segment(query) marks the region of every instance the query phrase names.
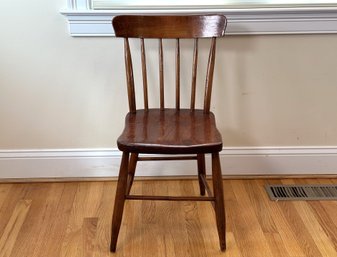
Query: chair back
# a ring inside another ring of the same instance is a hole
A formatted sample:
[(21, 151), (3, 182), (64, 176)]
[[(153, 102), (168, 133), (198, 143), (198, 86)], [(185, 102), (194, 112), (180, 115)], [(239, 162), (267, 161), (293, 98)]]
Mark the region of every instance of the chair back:
[(224, 36), (227, 23), (226, 17), (222, 15), (199, 15), (177, 16), (155, 16), (123, 15), (114, 17), (112, 22), (116, 37), (124, 37), (124, 50), (129, 106), (129, 112), (136, 112), (136, 104), (134, 80), (132, 60), (129, 42), (129, 38), (140, 38), (143, 87), (144, 105), (144, 109), (148, 110), (148, 89), (146, 59), (145, 46), (144, 38), (157, 38), (159, 43), (158, 49), (159, 55), (159, 77), (160, 99), (160, 109), (165, 109), (164, 82), (163, 39), (176, 39), (175, 56), (175, 108), (180, 110), (180, 39), (184, 39), (189, 38), (194, 39), (194, 47), (192, 69), (192, 77), (191, 90), (190, 109), (195, 110), (197, 69), (198, 65), (198, 38), (211, 38), (211, 43), (209, 53), (205, 82), (203, 111), (208, 113), (210, 110), (212, 87), (215, 59), (216, 47), (216, 38)]

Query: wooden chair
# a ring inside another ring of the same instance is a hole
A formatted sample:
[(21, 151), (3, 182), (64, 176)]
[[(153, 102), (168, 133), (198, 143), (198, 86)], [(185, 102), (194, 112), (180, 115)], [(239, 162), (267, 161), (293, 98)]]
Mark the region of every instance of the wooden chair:
[[(126, 69), (129, 110), (125, 120), (125, 128), (118, 140), (118, 148), (123, 152), (119, 174), (112, 221), (111, 245), (110, 250), (115, 253), (117, 240), (122, 218), (125, 200), (148, 200), (211, 201), (215, 210), (217, 227), (221, 251), (226, 249), (225, 229), (225, 215), (222, 178), (219, 157), (219, 153), (222, 149), (222, 138), (216, 127), (214, 114), (210, 110), (211, 96), (216, 47), (216, 38), (224, 35), (226, 24), (226, 18), (222, 15), (163, 16), (126, 16), (116, 16), (112, 23), (117, 37), (124, 37), (125, 63)], [(148, 161), (152, 160), (197, 160), (198, 176), (201, 195), (205, 195), (205, 190), (209, 196), (190, 196), (186, 197), (130, 195), (130, 190), (133, 182), (137, 161)], [(160, 105), (158, 109), (148, 108), (147, 70), (144, 38), (159, 38), (159, 73)], [(180, 38), (194, 38), (194, 49), (192, 69), (192, 79), (190, 108), (186, 109), (180, 108)], [(175, 56), (176, 62), (175, 72), (176, 76), (175, 91), (176, 96), (175, 109), (164, 108), (163, 39), (176, 39), (176, 45)], [(198, 59), (198, 38), (211, 38), (211, 42), (207, 70), (204, 97), (204, 104), (203, 109), (195, 109), (197, 67)], [(132, 60), (128, 38), (140, 38), (143, 83), (144, 109), (136, 109), (135, 93)], [(212, 164), (213, 195), (206, 181), (205, 162), (205, 157), (207, 153), (211, 154)], [(142, 157), (138, 154), (161, 154), (161, 156), (153, 157)]]

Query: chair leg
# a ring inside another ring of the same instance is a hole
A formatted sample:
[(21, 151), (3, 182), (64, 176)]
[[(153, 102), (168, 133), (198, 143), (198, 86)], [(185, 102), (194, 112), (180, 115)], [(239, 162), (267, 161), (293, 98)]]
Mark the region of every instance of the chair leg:
[(121, 163), (118, 180), (116, 193), (112, 220), (111, 241), (110, 249), (111, 253), (116, 251), (116, 246), (119, 232), (123, 213), (127, 183), (128, 171), (129, 153), (127, 152), (123, 152)]
[(200, 191), (200, 195), (205, 195), (205, 187), (203, 181), (201, 179), (201, 175), (206, 176), (205, 165), (205, 155), (203, 154), (197, 154), (198, 172), (199, 185)]
[(219, 153), (212, 153), (212, 176), (214, 192), (215, 202), (215, 210), (217, 227), (219, 238), (221, 251), (224, 251), (226, 248), (226, 220), (224, 204), (223, 187), (223, 183), (220, 162), (219, 157)]
[(130, 162), (129, 161), (128, 172), (128, 178), (126, 194), (128, 195), (129, 194), (134, 180), (134, 176), (138, 159), (138, 153), (131, 153)]

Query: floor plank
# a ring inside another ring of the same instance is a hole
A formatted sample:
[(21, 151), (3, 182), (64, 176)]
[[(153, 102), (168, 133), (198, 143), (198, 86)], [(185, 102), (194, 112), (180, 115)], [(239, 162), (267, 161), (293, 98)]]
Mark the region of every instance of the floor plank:
[[(337, 183), (337, 179), (302, 179), (280, 179), (224, 180), (224, 193), (227, 223), (227, 249), (225, 253), (220, 252), (214, 211), (210, 203), (204, 202), (126, 201), (116, 254), (109, 253), (111, 220), (116, 183), (111, 181), (93, 182), (5, 184), (0, 184), (0, 257), (42, 257), (46, 256), (59, 257), (106, 257), (110, 256), (133, 257), (146, 257), (150, 256), (163, 257), (213, 256), (242, 257), (267, 256), (278, 257), (330, 257), (337, 256), (337, 201), (270, 201), (264, 189), (264, 184), (291, 184), (295, 183), (318, 184), (326, 184)], [(198, 180), (152, 180), (140, 181), (135, 180), (132, 190), (132, 194), (190, 195), (199, 193)]]
[(31, 200), (20, 200), (16, 205), (16, 206), (4, 230), (0, 239), (0, 257), (3, 257), (10, 256), (12, 252), (21, 228), (26, 218), (28, 212), (31, 205)]

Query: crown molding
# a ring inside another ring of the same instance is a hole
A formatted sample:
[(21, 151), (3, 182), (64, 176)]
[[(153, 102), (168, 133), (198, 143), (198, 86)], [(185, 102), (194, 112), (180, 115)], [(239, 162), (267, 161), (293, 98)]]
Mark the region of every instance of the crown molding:
[(111, 25), (112, 18), (118, 15), (127, 15), (146, 14), (150, 15), (159, 14), (198, 14), (215, 13), (227, 15), (228, 23), (226, 35), (262, 35), (285, 34), (328, 34), (337, 33), (337, 7), (295, 7), (293, 8), (262, 8), (232, 9), (211, 8), (205, 9), (201, 8), (181, 9), (177, 8), (155, 9), (151, 8), (147, 9), (126, 9), (104, 10), (92, 10), (89, 8), (72, 9), (62, 10), (61, 13), (67, 18), (69, 25), (69, 31), (71, 36), (114, 36), (114, 32)]

